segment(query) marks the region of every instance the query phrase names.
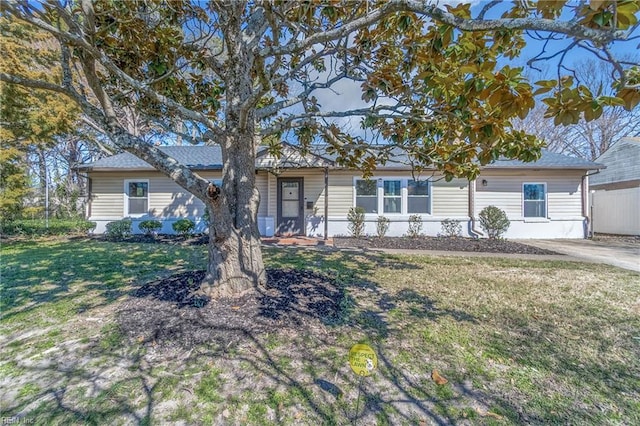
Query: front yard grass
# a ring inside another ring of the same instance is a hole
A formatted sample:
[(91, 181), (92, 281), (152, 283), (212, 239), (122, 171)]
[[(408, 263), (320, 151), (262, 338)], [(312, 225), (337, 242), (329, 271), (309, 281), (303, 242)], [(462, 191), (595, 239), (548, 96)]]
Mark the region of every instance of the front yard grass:
[[(1, 247), (0, 340), (0, 418), (22, 416), (36, 424), (153, 424), (162, 422), (192, 424), (415, 424), (446, 423), (479, 424), (640, 424), (640, 274), (610, 267), (580, 263), (490, 258), (395, 256), (366, 252), (265, 249), (265, 259), (270, 267), (311, 269), (339, 282), (345, 293), (339, 322), (319, 323), (314, 330), (276, 329), (260, 334), (248, 334), (237, 342), (213, 342), (186, 349), (128, 338), (122, 331), (116, 314), (119, 306), (140, 286), (155, 279), (205, 267), (205, 247), (118, 243), (85, 240), (45, 239), (33, 241), (14, 241)], [(380, 359), (377, 372), (361, 381), (351, 373), (347, 360), (349, 347), (360, 342), (371, 344)], [(435, 368), (449, 383), (438, 386), (431, 377)]]

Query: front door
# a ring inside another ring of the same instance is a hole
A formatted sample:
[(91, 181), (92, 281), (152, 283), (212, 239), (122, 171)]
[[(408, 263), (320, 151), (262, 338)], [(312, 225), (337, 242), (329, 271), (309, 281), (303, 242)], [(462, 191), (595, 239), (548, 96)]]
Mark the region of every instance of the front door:
[(278, 189), (277, 193), (278, 199), (277, 211), (278, 209), (277, 219), (278, 223), (276, 233), (279, 235), (304, 235), (304, 217), (303, 178), (278, 178)]

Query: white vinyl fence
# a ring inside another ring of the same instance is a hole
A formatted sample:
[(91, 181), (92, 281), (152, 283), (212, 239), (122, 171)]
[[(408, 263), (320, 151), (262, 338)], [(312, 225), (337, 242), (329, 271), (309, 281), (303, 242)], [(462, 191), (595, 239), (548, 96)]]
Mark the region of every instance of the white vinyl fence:
[(592, 217), (593, 229), (595, 233), (600, 233), (630, 235), (640, 235), (640, 187), (631, 188), (605, 191), (607, 190), (598, 190), (592, 193)]

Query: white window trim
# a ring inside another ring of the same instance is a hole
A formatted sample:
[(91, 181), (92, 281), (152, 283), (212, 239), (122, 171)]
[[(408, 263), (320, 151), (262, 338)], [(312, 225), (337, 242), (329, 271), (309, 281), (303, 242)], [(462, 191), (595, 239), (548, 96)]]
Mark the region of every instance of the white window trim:
[[(149, 179), (124, 179), (124, 196), (123, 217), (128, 217), (137, 218), (149, 215), (148, 214), (148, 211), (151, 205), (151, 195)], [(130, 182), (140, 182), (147, 183), (147, 212), (138, 214), (129, 214), (129, 199), (128, 188)]]
[[(429, 217), (433, 216), (433, 181), (426, 179), (429, 183), (428, 209), (430, 213), (408, 213), (408, 181), (415, 180), (411, 177), (401, 176), (374, 176), (369, 179), (370, 180), (376, 181), (377, 195), (377, 213), (365, 213), (365, 217), (375, 217), (382, 216), (394, 218), (418, 214)], [(388, 180), (401, 180), (401, 200), (402, 208), (400, 213), (384, 213), (384, 186), (383, 182)], [(352, 206), (355, 207), (357, 194), (356, 189), (356, 182), (359, 180), (368, 180), (364, 178), (355, 176), (354, 175), (352, 188), (353, 188)]]
[[(538, 221), (544, 221), (549, 219), (549, 208), (548, 199), (547, 182), (523, 182), (521, 189), (521, 215), (524, 221), (529, 221), (533, 222)], [(529, 217), (525, 216), (525, 201), (524, 186), (527, 185), (543, 185), (544, 189), (545, 217)]]

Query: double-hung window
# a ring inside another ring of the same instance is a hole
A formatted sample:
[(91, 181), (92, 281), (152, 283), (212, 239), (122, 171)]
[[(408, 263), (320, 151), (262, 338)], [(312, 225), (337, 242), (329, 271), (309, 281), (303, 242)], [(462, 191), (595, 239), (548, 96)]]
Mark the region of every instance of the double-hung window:
[(377, 181), (373, 180), (357, 180), (355, 186), (356, 194), (355, 205), (364, 209), (365, 213), (378, 213), (377, 188)]
[(547, 216), (546, 199), (546, 184), (542, 183), (523, 183), (523, 216), (526, 218), (544, 218)]
[(383, 180), (383, 213), (402, 213), (402, 180)]
[(127, 180), (125, 183), (125, 208), (124, 210), (125, 216), (142, 216), (148, 213), (149, 205), (149, 182), (146, 180)]
[(413, 179), (403, 178), (389, 177), (367, 180), (355, 180), (355, 206), (363, 208), (365, 213), (398, 215), (421, 214), (431, 214), (431, 183), (427, 180), (418, 181)]
[(430, 204), (429, 200), (430, 194), (430, 188), (429, 181), (424, 181), (408, 180), (407, 185), (407, 213), (412, 214), (421, 213), (430, 214)]

